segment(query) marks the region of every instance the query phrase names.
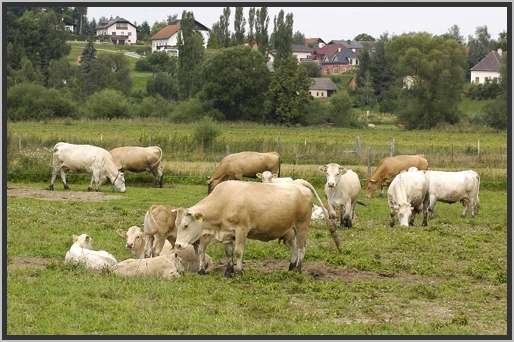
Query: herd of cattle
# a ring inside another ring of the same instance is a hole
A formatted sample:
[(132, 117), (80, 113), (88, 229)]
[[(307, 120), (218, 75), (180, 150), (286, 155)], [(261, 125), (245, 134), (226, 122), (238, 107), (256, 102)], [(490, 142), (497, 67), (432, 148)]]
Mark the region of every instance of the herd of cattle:
[[(183, 271), (206, 273), (213, 269), (212, 259), (205, 252), (212, 240), (223, 243), (228, 261), (225, 271), (226, 277), (242, 271), (244, 247), (248, 238), (263, 241), (280, 240), (291, 249), (289, 270), (301, 271), (310, 219), (324, 220), (338, 249), (340, 245), (335, 226), (352, 227), (356, 204), (366, 205), (356, 199), (362, 189), (358, 175), (353, 171), (335, 163), (330, 163), (318, 168), (326, 175), (325, 192), (327, 203), (326, 207), (312, 185), (306, 180), (280, 176), (280, 157), (278, 153), (241, 152), (225, 156), (216, 167), (208, 182), (208, 195), (190, 208), (176, 208), (164, 205), (152, 205), (144, 217), (143, 229), (135, 225), (124, 232), (118, 231), (126, 240), (126, 246), (136, 258), (118, 262), (109, 252), (92, 250), (92, 238), (86, 234), (74, 237), (74, 243), (66, 255), (65, 261), (82, 263), (93, 269), (107, 268), (118, 274), (127, 276), (140, 275), (155, 275), (167, 278), (179, 276)], [(434, 215), (436, 201), (451, 203), (460, 202), (464, 205), (463, 217), (469, 212), (473, 218), (478, 213), (480, 177), (475, 171), (448, 172), (428, 170), (428, 161), (421, 155), (399, 155), (382, 159), (372, 176), (366, 180), (367, 197), (388, 185), (387, 194), (391, 228), (397, 220), (401, 226), (413, 226), (417, 213), (423, 214), (422, 225), (427, 225), (429, 215)], [(60, 142), (53, 147), (53, 168), (50, 189), (54, 189), (55, 176), (60, 172), (65, 189), (69, 189), (66, 179), (66, 171), (86, 170), (92, 174), (89, 190), (96, 190), (108, 179), (117, 191), (126, 192), (124, 171), (151, 171), (158, 184), (163, 186), (162, 150), (158, 147), (121, 147), (109, 151), (92, 145), (77, 145)], [(243, 181), (243, 177), (261, 178), (262, 182)]]

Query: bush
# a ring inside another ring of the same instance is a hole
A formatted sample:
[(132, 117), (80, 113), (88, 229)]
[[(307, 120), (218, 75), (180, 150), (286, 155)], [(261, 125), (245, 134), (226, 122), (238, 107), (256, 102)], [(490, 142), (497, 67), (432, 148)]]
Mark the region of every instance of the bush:
[(176, 58), (170, 56), (165, 52), (154, 52), (147, 56), (148, 57), (138, 59), (135, 66), (135, 71), (148, 72), (163, 72), (167, 71), (170, 72), (175, 70)]
[(205, 116), (195, 125), (193, 135), (193, 141), (200, 145), (204, 147), (211, 147), (217, 137), (221, 132), (212, 118)]
[(111, 89), (105, 89), (95, 93), (88, 98), (82, 111), (85, 116), (92, 118), (102, 118), (104, 119), (129, 117), (129, 102), (125, 96), (120, 91)]
[(150, 95), (159, 95), (166, 99), (170, 100), (178, 98), (178, 87), (177, 83), (176, 78), (169, 74), (164, 72), (158, 72), (160, 73), (154, 74), (152, 79), (148, 80), (147, 85), (147, 93)]
[(309, 61), (308, 61), (301, 64), (300, 65), (305, 71), (308, 76), (311, 77), (321, 77), (321, 68), (319, 64), (315, 62)]
[(140, 55), (146, 56), (151, 54), (151, 46), (138, 46), (134, 49), (134, 53), (135, 52)]
[(54, 89), (48, 89), (38, 84), (30, 83), (21, 83), (8, 88), (7, 93), (7, 113), (8, 119), (13, 120), (45, 119), (57, 117), (77, 117), (77, 105), (67, 91)]
[(206, 116), (217, 120), (221, 120), (225, 118), (221, 112), (206, 105), (197, 98), (190, 98), (190, 99), (180, 102), (176, 105), (171, 116), (171, 120), (175, 122), (183, 122), (185, 123), (197, 121), (201, 119)]
[(144, 117), (170, 117), (173, 111), (173, 104), (159, 96), (154, 97), (150, 96), (142, 99), (142, 101), (136, 105), (132, 107), (131, 112), (131, 116)]
[(362, 125), (359, 121), (352, 108), (353, 106), (352, 101), (350, 97), (347, 92), (340, 90), (333, 95), (330, 99), (328, 107), (328, 112), (330, 119), (336, 126), (343, 127), (357, 127)]
[(465, 95), (470, 98), (476, 100), (482, 100), (495, 98), (502, 93), (502, 89), (501, 84), (496, 80), (491, 81), (493, 82), (488, 81), (483, 84), (471, 84), (465, 92)]
[(308, 103), (305, 108), (305, 115), (303, 116), (305, 125), (320, 125), (330, 123), (330, 117), (328, 113), (327, 106), (328, 105), (327, 101), (319, 99), (314, 99)]
[(485, 112), (484, 119), (485, 123), (491, 127), (498, 129), (506, 129), (508, 122), (508, 113), (507, 98), (502, 94), (492, 103), (485, 108)]

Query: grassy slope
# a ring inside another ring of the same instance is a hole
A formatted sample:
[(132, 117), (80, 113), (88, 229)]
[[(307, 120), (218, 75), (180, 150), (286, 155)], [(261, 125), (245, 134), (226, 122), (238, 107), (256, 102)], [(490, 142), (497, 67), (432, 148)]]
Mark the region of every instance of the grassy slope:
[[(246, 270), (242, 276), (234, 279), (224, 279), (219, 272), (206, 276), (189, 274), (173, 283), (156, 279), (123, 279), (110, 275), (95, 274), (61, 264), (65, 252), (69, 247), (71, 234), (87, 232), (93, 236), (97, 248), (109, 250), (120, 260), (130, 257), (114, 230), (141, 223), (145, 210), (153, 203), (167, 203), (179, 206), (190, 206), (205, 195), (205, 186), (179, 185), (162, 189), (129, 186), (122, 199), (105, 202), (67, 202), (17, 198), (8, 198), (8, 262), (16, 256), (37, 256), (51, 259), (54, 263), (47, 269), (24, 268), (8, 271), (8, 334), (98, 333), (114, 334), (408, 334), (500, 334), (506, 331), (506, 192), (481, 191), (481, 212), (476, 219), (460, 219), (460, 205), (438, 204), (439, 217), (431, 221), (428, 228), (400, 229), (386, 227), (388, 216), (385, 197), (374, 198), (366, 208), (359, 205), (354, 229), (339, 232), (344, 244), (342, 254), (337, 254), (324, 227), (313, 225), (309, 235), (306, 264), (324, 264), (348, 271), (348, 275), (340, 278), (318, 280), (306, 273), (300, 275), (280, 270), (269, 271), (264, 263), (277, 259), (283, 262), (285, 271), (289, 252), (275, 242), (266, 243), (250, 241), (245, 252)], [(222, 246), (212, 244), (208, 253), (218, 261), (222, 256)], [(46, 184), (15, 184), (43, 189)], [(85, 184), (71, 184), (75, 190), (86, 189)]]

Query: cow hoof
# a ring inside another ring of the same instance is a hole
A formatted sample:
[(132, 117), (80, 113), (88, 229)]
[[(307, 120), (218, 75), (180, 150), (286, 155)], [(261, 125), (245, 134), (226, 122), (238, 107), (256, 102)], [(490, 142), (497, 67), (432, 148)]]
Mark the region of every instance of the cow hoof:
[(394, 222), (390, 222), (390, 224), (389, 224), (391, 228), (394, 227)]
[(88, 191), (93, 191), (93, 188), (92, 187), (88, 187), (87, 190)]
[(48, 188), (49, 191), (54, 191), (54, 185), (50, 185)]
[(295, 265), (294, 263), (290, 263), (289, 266), (288, 270), (290, 271), (294, 270), (296, 266)]
[(207, 271), (204, 269), (199, 269), (197, 273), (201, 275), (207, 275)]
[(234, 275), (234, 266), (232, 265), (227, 265), (226, 270), (225, 268), (224, 276), (228, 278), (232, 278)]
[(66, 184), (64, 184), (64, 189), (66, 190), (70, 190), (70, 187)]

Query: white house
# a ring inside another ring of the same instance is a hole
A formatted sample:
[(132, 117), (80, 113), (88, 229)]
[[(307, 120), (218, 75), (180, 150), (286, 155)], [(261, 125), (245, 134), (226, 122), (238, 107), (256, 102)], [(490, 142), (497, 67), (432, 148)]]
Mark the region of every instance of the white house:
[(292, 55), (296, 58), (298, 63), (300, 63), (308, 61), (313, 61), (313, 57), (312, 53), (314, 49), (307, 46), (301, 45), (292, 45)]
[(500, 80), (500, 66), (501, 62), (502, 50), (498, 49), (497, 51), (491, 51), (480, 61), (476, 65), (471, 68), (471, 75), (470, 79), (471, 83), (482, 84), (486, 83), (487, 81)]
[(332, 95), (337, 89), (337, 87), (333, 81), (329, 78), (312, 78), (312, 83), (309, 88), (309, 92), (312, 97), (317, 98), (326, 98)]
[(97, 37), (109, 39), (113, 44), (118, 45), (129, 45), (137, 43), (137, 30), (135, 25), (134, 25), (124, 18), (116, 17), (116, 18), (103, 23), (99, 23), (97, 27)]
[[(156, 33), (151, 37), (152, 45), (152, 52), (160, 51), (164, 51), (172, 55), (178, 56), (177, 40), (180, 29), (180, 20), (175, 20), (175, 21), (166, 26)], [(195, 31), (200, 33), (203, 38), (204, 46), (206, 46), (208, 41), (209, 35), (209, 30), (207, 27), (195, 20)]]

